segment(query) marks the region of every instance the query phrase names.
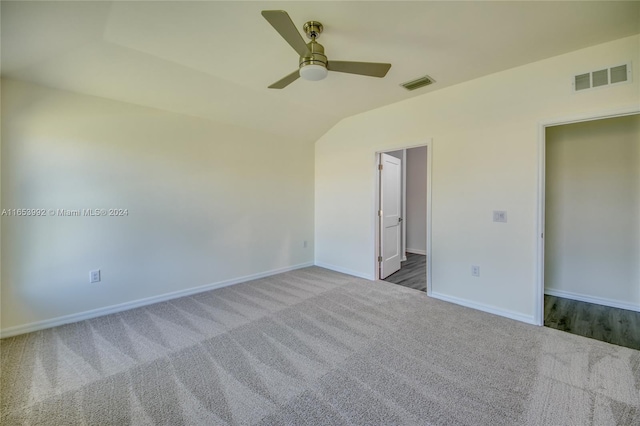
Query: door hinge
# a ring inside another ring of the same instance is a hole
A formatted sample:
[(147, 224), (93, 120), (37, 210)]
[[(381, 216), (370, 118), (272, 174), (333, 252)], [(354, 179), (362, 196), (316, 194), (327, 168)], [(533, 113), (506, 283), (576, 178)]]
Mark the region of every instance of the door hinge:
[(382, 256), (378, 256), (378, 262), (382, 262), (383, 259)]
[(383, 213), (383, 211), (381, 210), (378, 211), (378, 216), (381, 217), (382, 217)]
[(541, 233), (541, 238), (544, 238), (544, 233)]
[(383, 165), (381, 164), (378, 165), (378, 170), (383, 170)]

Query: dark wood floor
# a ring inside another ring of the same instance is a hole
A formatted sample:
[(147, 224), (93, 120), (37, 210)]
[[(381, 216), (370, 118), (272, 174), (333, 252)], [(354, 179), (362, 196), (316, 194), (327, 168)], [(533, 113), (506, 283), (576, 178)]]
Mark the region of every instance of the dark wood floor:
[(407, 253), (407, 260), (401, 263), (401, 269), (383, 280), (385, 281), (401, 285), (426, 292), (426, 256), (412, 253)]
[(544, 295), (544, 325), (552, 328), (618, 345), (640, 350), (640, 312), (631, 311), (546, 295)]

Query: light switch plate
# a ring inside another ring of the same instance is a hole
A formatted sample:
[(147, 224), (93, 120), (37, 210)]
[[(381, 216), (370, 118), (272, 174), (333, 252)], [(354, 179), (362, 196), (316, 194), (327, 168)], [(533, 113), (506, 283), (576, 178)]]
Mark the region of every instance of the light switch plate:
[(493, 211), (493, 222), (501, 222), (506, 223), (507, 221), (507, 212), (505, 211)]

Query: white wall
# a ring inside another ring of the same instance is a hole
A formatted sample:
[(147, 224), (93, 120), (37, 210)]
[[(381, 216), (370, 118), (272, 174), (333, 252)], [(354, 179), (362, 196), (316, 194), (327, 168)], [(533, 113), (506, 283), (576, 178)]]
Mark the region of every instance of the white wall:
[[(432, 287), (433, 295), (526, 321), (533, 322), (536, 301), (538, 134), (540, 122), (574, 115), (595, 113), (638, 105), (640, 98), (640, 37), (633, 36), (494, 74), (348, 118), (339, 123), (315, 144), (315, 211), (316, 263), (370, 278), (374, 278), (374, 224), (375, 152), (412, 145), (433, 137), (432, 202)], [(633, 83), (573, 94), (570, 84), (572, 74), (630, 61), (634, 64)], [(492, 223), (492, 210), (508, 210), (508, 223)], [(469, 270), (472, 264), (481, 266), (481, 277), (472, 277)]]
[(561, 296), (578, 297), (584, 300), (603, 301), (640, 310), (640, 115), (630, 116), (551, 127), (547, 128), (546, 143), (545, 291)]
[[(1, 321), (5, 331), (72, 314), (313, 262), (313, 145), (276, 136), (143, 107), (40, 87), (15, 81), (2, 80), (2, 207), (55, 209), (126, 208), (130, 214), (125, 217), (2, 217), (2, 290)], [(89, 271), (100, 267), (103, 282), (89, 285)], [(303, 248), (303, 240), (309, 240), (308, 248)]]
[(426, 220), (427, 210), (426, 205), (427, 193), (427, 146), (407, 149), (406, 154), (407, 158), (406, 165), (407, 176), (406, 181), (406, 192), (407, 198), (406, 203), (407, 209), (406, 214), (407, 244), (407, 251), (420, 254), (426, 254)]

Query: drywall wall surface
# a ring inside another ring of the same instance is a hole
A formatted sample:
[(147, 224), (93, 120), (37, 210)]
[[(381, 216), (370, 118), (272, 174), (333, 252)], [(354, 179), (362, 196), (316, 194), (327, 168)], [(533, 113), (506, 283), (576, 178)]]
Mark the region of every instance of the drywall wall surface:
[[(572, 76), (583, 71), (630, 62), (639, 64), (640, 37), (632, 36), (504, 71), (351, 117), (340, 122), (315, 143), (315, 209), (316, 263), (371, 278), (375, 276), (374, 225), (375, 152), (419, 144), (433, 137), (432, 202), (432, 292), (436, 294), (526, 321), (533, 321), (536, 303), (538, 154), (540, 122), (639, 106), (640, 98), (640, 66), (633, 66), (633, 83), (574, 93), (571, 86)], [(492, 210), (507, 210), (508, 223), (492, 223)], [(471, 264), (480, 266), (480, 277), (470, 276)]]
[(406, 181), (406, 193), (407, 197), (406, 204), (407, 251), (422, 254), (426, 254), (426, 221), (427, 209), (426, 205), (427, 199), (427, 148), (425, 147), (406, 149), (407, 162), (406, 167), (407, 174)]
[(557, 126), (547, 128), (546, 143), (545, 289), (592, 298), (611, 300), (623, 304), (633, 304), (640, 311), (640, 115), (629, 116)]
[[(313, 145), (259, 132), (119, 102), (40, 87), (16, 81), (2, 80), (2, 208), (55, 210), (42, 217), (2, 216), (2, 330), (73, 314), (313, 262)], [(83, 209), (125, 209), (121, 216), (83, 216)], [(101, 282), (89, 284), (89, 270), (101, 269)], [(64, 216), (60, 210), (80, 211), (81, 216)]]

